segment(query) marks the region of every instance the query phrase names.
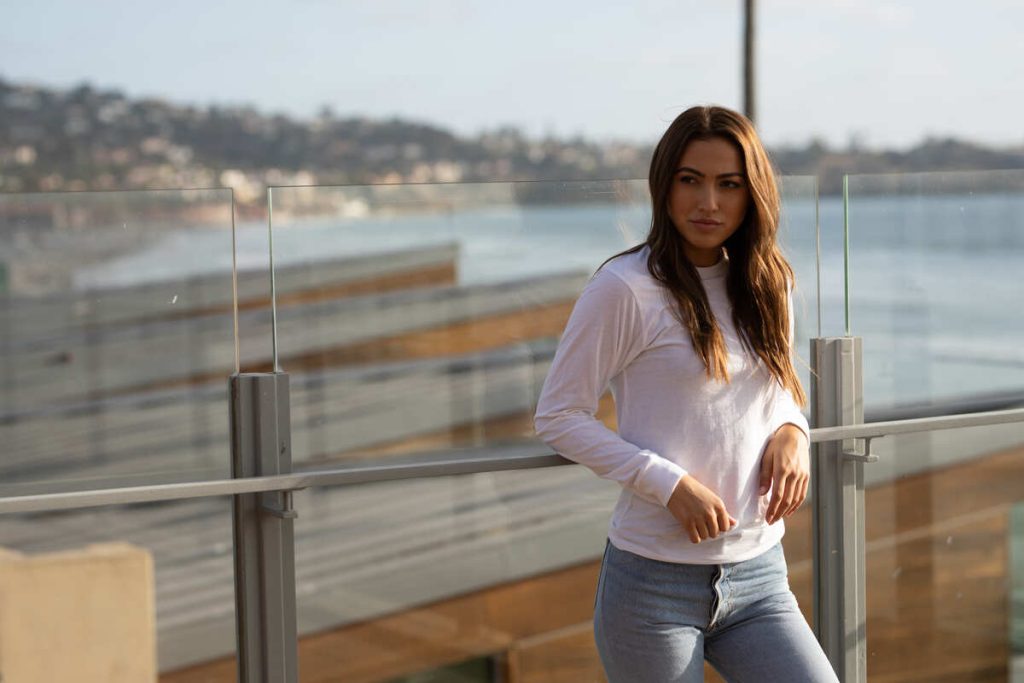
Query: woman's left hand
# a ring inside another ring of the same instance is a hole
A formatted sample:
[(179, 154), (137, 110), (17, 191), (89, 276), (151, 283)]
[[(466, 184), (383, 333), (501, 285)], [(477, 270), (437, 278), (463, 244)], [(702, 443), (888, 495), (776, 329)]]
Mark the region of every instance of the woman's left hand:
[(765, 516), (766, 521), (771, 524), (795, 512), (805, 500), (808, 491), (810, 475), (809, 460), (809, 445), (806, 436), (802, 430), (793, 424), (785, 424), (776, 431), (769, 441), (762, 457), (759, 479), (759, 494), (764, 495), (771, 485), (772, 495)]

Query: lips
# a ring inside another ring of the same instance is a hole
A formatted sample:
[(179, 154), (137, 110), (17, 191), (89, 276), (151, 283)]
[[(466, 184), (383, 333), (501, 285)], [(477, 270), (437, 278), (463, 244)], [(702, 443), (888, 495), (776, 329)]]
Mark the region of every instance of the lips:
[(690, 223), (696, 227), (699, 231), (713, 231), (722, 225), (722, 222), (706, 219), (690, 220)]

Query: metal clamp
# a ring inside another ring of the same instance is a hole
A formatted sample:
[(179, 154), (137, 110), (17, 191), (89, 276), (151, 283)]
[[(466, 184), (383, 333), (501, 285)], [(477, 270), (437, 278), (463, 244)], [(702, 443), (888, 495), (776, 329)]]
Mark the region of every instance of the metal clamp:
[(261, 505), (261, 510), (265, 513), (278, 518), (285, 519), (296, 519), (299, 515), (294, 508), (292, 490), (284, 490), (279, 492), (281, 495), (281, 504), (280, 508), (273, 507), (265, 505)]
[(873, 437), (863, 437), (865, 442), (864, 453), (858, 453), (854, 451), (843, 451), (841, 455), (843, 459), (863, 462), (866, 463), (873, 463), (879, 461), (879, 457), (871, 452), (871, 444)]

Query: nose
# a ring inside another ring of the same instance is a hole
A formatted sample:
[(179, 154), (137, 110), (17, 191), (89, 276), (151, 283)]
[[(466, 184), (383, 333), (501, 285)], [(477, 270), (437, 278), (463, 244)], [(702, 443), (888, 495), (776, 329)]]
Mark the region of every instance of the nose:
[(706, 183), (701, 190), (699, 198), (699, 208), (706, 213), (712, 213), (718, 210), (718, 202), (716, 189), (713, 183)]

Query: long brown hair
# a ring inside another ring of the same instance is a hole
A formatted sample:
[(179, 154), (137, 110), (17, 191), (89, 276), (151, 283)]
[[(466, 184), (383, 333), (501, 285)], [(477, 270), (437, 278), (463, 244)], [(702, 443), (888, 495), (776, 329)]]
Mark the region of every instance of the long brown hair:
[(700, 106), (687, 109), (675, 119), (663, 135), (653, 153), (648, 180), (652, 202), (652, 222), (646, 241), (604, 261), (651, 247), (647, 265), (652, 276), (667, 288), (677, 303), (676, 316), (689, 332), (695, 351), (703, 361), (709, 378), (729, 381), (726, 346), (698, 272), (686, 256), (683, 239), (669, 215), (668, 201), (679, 161), (690, 141), (721, 138), (736, 146), (742, 157), (751, 201), (741, 225), (724, 244), (730, 263), (726, 286), (732, 309), (733, 322), (745, 347), (760, 359), (771, 375), (790, 391), (799, 405), (806, 405), (806, 397), (792, 363), (789, 340), (788, 289), (795, 279), (792, 269), (781, 253), (776, 240), (780, 211), (780, 198), (771, 162), (751, 122), (741, 114), (723, 107)]

